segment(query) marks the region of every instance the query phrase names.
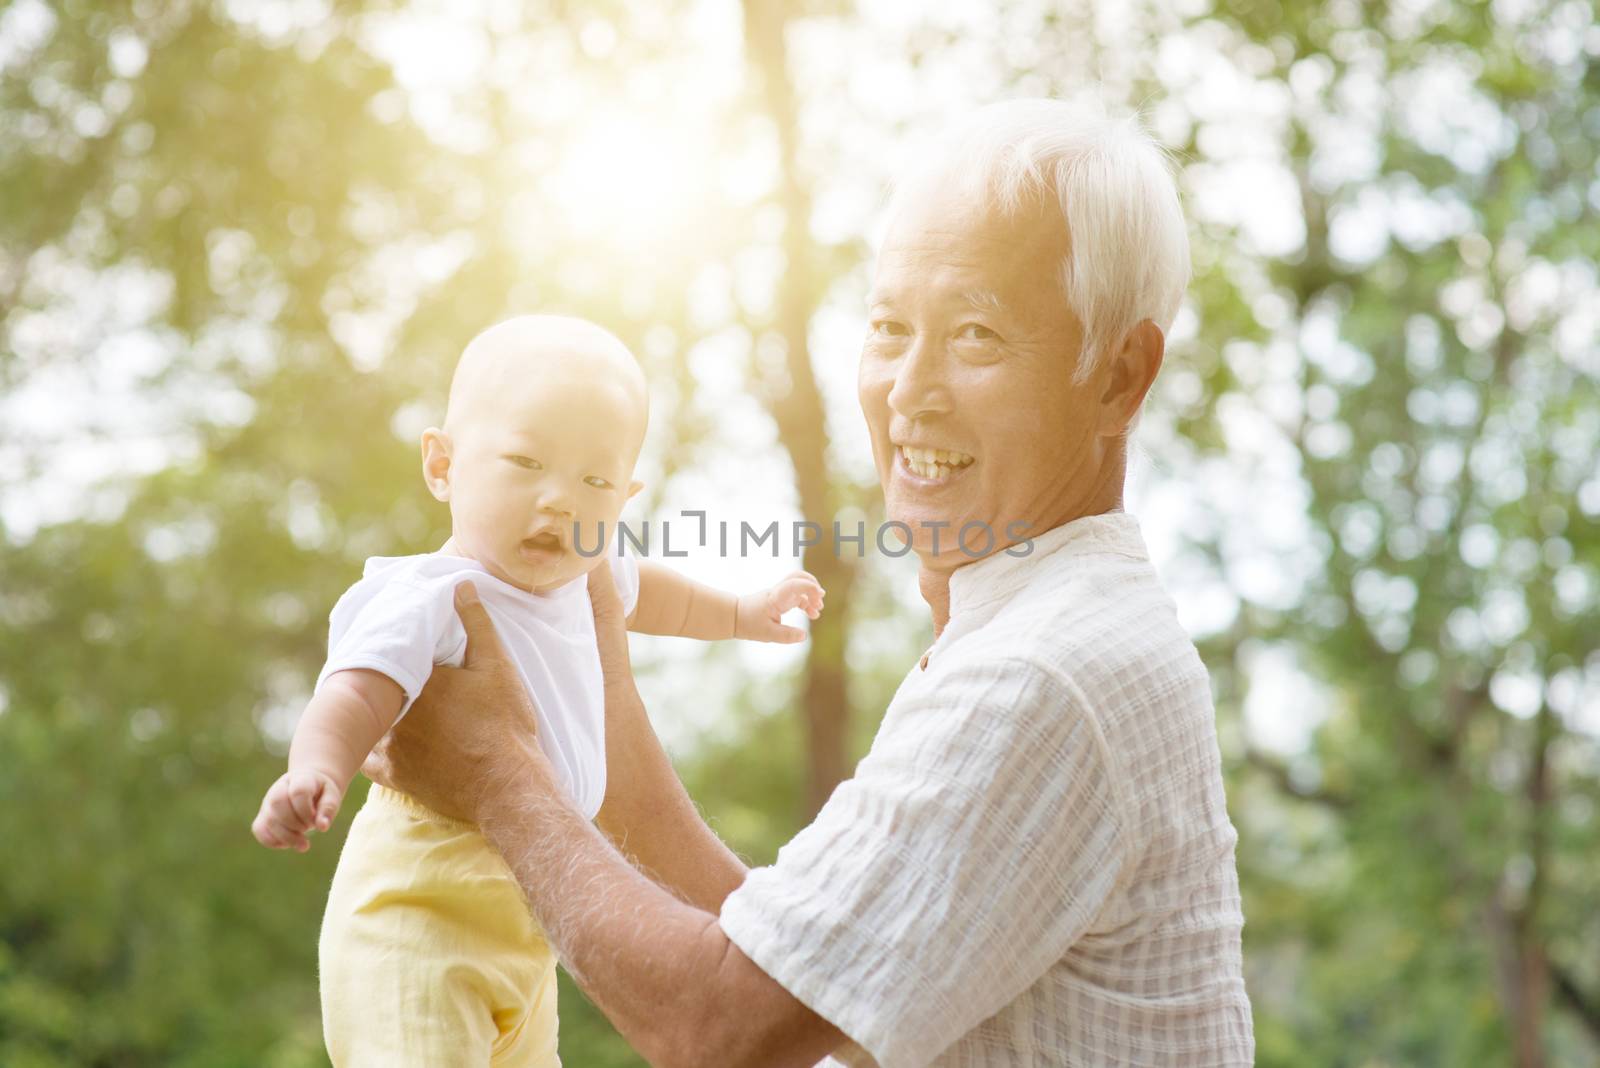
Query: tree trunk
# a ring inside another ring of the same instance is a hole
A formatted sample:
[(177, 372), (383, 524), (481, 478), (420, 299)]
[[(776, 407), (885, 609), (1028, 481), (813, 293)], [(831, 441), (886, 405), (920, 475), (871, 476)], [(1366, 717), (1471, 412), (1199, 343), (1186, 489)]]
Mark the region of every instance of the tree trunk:
[(781, 243), (787, 265), (779, 287), (773, 331), (784, 349), (786, 381), (767, 390), (767, 404), (777, 424), (780, 440), (792, 462), (802, 516), (822, 527), (822, 544), (805, 550), (804, 565), (827, 590), (827, 611), (813, 624), (802, 683), (801, 705), (807, 748), (807, 770), (803, 816), (809, 820), (848, 773), (849, 708), (844, 654), (849, 603), (858, 560), (835, 549), (831, 525), (841, 503), (833, 487), (826, 458), (827, 437), (824, 406), (809, 357), (808, 328), (825, 287), (817, 248), (809, 230), (812, 197), (797, 168), (798, 115), (788, 69), (785, 30), (788, 19), (781, 4), (768, 0), (744, 0), (745, 42), (760, 88), (763, 108), (773, 124), (780, 147), (778, 201), (785, 217)]
[(1527, 854), (1531, 867), (1530, 881), (1521, 902), (1507, 907), (1499, 893), (1489, 907), (1489, 923), (1498, 966), (1502, 1000), (1511, 1026), (1513, 1062), (1518, 1068), (1544, 1068), (1543, 1024), (1550, 995), (1550, 973), (1548, 957), (1537, 921), (1546, 878), (1548, 843), (1547, 823), (1550, 797), (1549, 747), (1558, 729), (1549, 705), (1544, 703), (1534, 721), (1535, 736), (1526, 788), (1529, 826)]

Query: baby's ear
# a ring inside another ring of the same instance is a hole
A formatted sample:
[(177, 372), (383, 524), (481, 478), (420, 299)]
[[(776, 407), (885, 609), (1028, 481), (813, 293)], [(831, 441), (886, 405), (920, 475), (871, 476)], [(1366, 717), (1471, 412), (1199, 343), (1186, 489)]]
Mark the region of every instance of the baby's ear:
[(644, 484), (638, 480), (633, 480), (630, 484), (626, 495), (627, 499), (631, 499), (639, 492), (643, 489)]
[(431, 494), (440, 502), (449, 502), (449, 474), (451, 441), (445, 431), (431, 427), (423, 432), (421, 439), (421, 449), (424, 480)]

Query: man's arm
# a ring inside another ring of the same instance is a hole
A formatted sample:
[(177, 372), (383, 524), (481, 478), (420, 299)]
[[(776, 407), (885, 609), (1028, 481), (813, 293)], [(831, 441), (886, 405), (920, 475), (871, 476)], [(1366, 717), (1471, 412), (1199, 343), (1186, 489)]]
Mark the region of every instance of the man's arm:
[[(747, 868), (703, 822), (656, 736), (634, 683), (620, 601), (612, 585), (591, 581), (590, 589), (604, 680), (607, 790), (596, 822), (612, 842), (653, 877), (689, 903), (714, 914), (720, 910), (723, 899), (742, 883)], [(641, 561), (640, 606), (645, 605), (646, 564)]]
[[(496, 794), (479, 816), (484, 834), (505, 859), (569, 972), (619, 1031), (653, 1065), (664, 1068), (710, 1064), (730, 1066), (811, 1066), (845, 1040), (839, 1031), (792, 996), (727, 939), (712, 912), (678, 900), (630, 866), (560, 795), (548, 762), (536, 748), (523, 753), (529, 790)], [(565, 857), (565, 863), (551, 864), (550, 857)]]
[[(726, 938), (711, 909), (742, 880), (742, 867), (699, 820), (653, 736), (654, 754), (637, 744), (643, 707), (616, 715), (631, 727), (617, 739), (619, 767), (608, 768), (608, 778), (638, 774), (636, 787), (609, 793), (601, 820), (694, 905), (680, 900), (633, 868), (566, 800), (538, 746), (532, 705), (470, 584), (457, 589), (456, 603), (469, 637), (463, 669), (439, 666), (411, 711), (368, 762), (368, 776), (403, 790), (439, 811), (476, 821), (507, 862), (565, 965), (623, 1035), (655, 1066), (719, 1065), (810, 1066), (845, 1039), (839, 1031), (788, 993)], [(593, 570), (589, 590), (614, 649), (621, 612), (607, 568)], [(690, 835), (676, 858), (671, 835), (677, 830)], [(608, 685), (627, 666), (606, 663)], [(449, 708), (471, 707), (472, 716), (448, 715)]]

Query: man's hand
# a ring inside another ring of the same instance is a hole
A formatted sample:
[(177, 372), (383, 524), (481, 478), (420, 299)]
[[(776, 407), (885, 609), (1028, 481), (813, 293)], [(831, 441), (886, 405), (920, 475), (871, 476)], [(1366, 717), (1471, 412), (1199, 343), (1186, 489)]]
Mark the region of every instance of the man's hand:
[(783, 613), (801, 606), (812, 620), (818, 618), (823, 608), (824, 591), (815, 577), (804, 571), (796, 571), (768, 589), (740, 597), (737, 602), (735, 638), (788, 644), (804, 641), (804, 630), (782, 624)]
[(307, 835), (312, 830), (327, 831), (339, 811), (343, 789), (333, 776), (317, 770), (287, 771), (268, 790), (251, 828), (257, 840), (269, 848), (306, 852), (310, 845)]
[(631, 669), (626, 616), (609, 567), (599, 565), (588, 572), (587, 584), (608, 705), (614, 700), (626, 700), (640, 704)]
[(473, 584), (465, 581), (455, 589), (455, 607), (466, 631), (467, 641), (462, 668), (437, 665), (408, 713), (372, 752), (361, 769), (373, 781), (405, 793), (442, 814), (480, 823), (486, 805), (503, 798), (507, 792), (526, 787), (529, 767), (545, 759), (538, 747), (535, 708), (515, 666), (507, 654)]

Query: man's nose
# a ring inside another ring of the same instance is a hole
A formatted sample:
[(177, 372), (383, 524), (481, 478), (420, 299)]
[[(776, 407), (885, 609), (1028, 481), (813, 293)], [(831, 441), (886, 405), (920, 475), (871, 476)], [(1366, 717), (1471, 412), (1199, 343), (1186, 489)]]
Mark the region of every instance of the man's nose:
[(951, 395), (941, 346), (924, 336), (915, 339), (896, 364), (893, 384), (888, 396), (888, 403), (894, 412), (908, 419), (951, 411)]

